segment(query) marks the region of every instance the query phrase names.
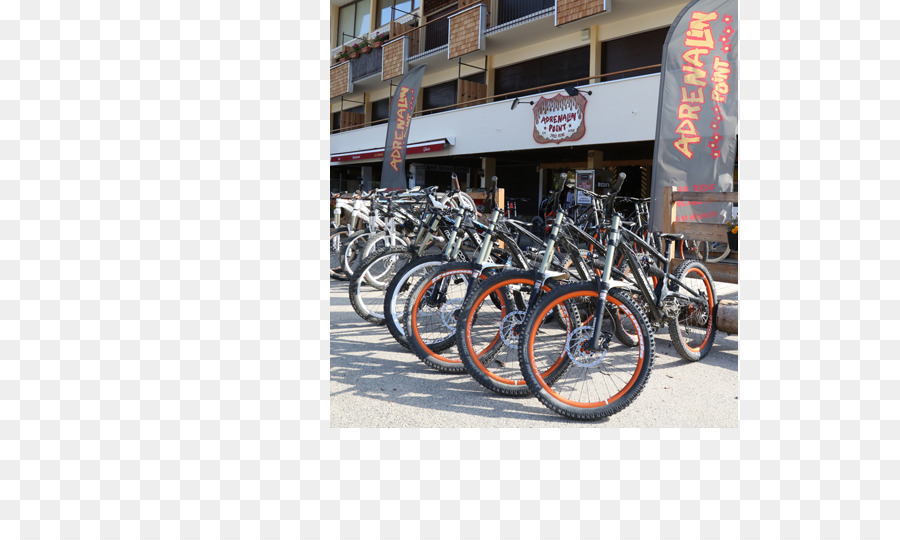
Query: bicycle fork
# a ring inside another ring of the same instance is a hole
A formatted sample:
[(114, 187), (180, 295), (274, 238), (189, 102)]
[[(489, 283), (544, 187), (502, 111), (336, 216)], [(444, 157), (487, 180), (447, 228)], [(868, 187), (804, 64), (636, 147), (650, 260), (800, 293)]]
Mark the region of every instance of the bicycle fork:
[(589, 346), (593, 350), (597, 350), (600, 345), (602, 321), (603, 316), (606, 306), (608, 293), (611, 288), (610, 279), (616, 247), (620, 237), (619, 226), (620, 228), (620, 217), (617, 215), (613, 215), (607, 246), (607, 252), (602, 275), (600, 279), (597, 283), (598, 289), (598, 298), (594, 315), (594, 323), (593, 334)]

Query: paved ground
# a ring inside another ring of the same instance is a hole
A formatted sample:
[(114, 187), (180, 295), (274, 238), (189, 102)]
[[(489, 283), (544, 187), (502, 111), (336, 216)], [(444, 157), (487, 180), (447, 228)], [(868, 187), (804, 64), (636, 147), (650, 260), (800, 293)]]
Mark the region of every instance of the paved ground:
[[(677, 355), (665, 329), (656, 335), (656, 361), (648, 383), (641, 395), (626, 409), (604, 420), (586, 423), (570, 420), (553, 413), (533, 397), (517, 398), (504, 397), (486, 390), (465, 374), (446, 374), (435, 371), (399, 345), (385, 327), (372, 325), (359, 317), (350, 305), (346, 282), (331, 280), (331, 355), (330, 406), (332, 427), (710, 427), (738, 427), (738, 336), (719, 333), (712, 353), (699, 362), (687, 362)], [(737, 300), (737, 285), (717, 283), (719, 297)]]

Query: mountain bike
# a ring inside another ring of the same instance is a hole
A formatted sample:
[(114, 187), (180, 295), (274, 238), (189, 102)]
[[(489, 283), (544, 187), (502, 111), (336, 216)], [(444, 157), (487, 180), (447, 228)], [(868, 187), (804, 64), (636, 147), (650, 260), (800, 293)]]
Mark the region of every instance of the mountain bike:
[[(694, 361), (704, 358), (712, 348), (716, 332), (715, 322), (716, 296), (714, 283), (708, 270), (699, 261), (685, 261), (670, 274), (669, 241), (684, 240), (681, 234), (660, 234), (666, 245), (663, 254), (625, 227), (620, 214), (614, 213), (607, 234), (607, 253), (601, 275), (590, 281), (561, 286), (544, 295), (525, 317), (518, 345), (520, 368), (528, 388), (545, 406), (566, 417), (587, 420), (609, 416), (628, 406), (642, 391), (650, 375), (655, 355), (654, 332), (664, 324), (668, 325), (673, 344), (683, 358)], [(627, 260), (633, 276), (629, 282), (612, 279), (613, 262), (616, 252), (621, 252)], [(543, 374), (558, 370), (564, 374), (555, 380), (545, 380)], [(550, 313), (561, 313), (562, 321), (546, 322)], [(631, 246), (636, 243), (645, 251), (639, 255)], [(612, 190), (615, 194), (622, 186), (618, 181)]]
[[(456, 345), (464, 368), (479, 384), (496, 393), (513, 396), (527, 395), (530, 391), (521, 375), (518, 363), (518, 338), (525, 315), (544, 294), (564, 281), (572, 279), (586, 280), (593, 272), (571, 236), (564, 230), (563, 219), (572, 222), (563, 212), (556, 212), (540, 266), (533, 269), (505, 269), (475, 285), (466, 297), (459, 312), (456, 330)], [(572, 261), (573, 272), (552, 271), (557, 249), (566, 254), (566, 261)], [(562, 375), (562, 370), (551, 369), (541, 375), (551, 381)], [(561, 313), (547, 315), (562, 323), (566, 322)]]
[[(494, 203), (491, 218), (483, 239), (478, 257), (472, 262), (452, 262), (438, 265), (414, 287), (407, 300), (404, 312), (405, 320), (404, 333), (413, 352), (426, 364), (441, 371), (462, 373), (465, 369), (460, 358), (451, 358), (442, 353), (454, 345), (460, 307), (473, 284), (486, 279), (495, 272), (508, 267), (527, 269), (536, 261), (548, 257), (555, 264), (561, 275), (569, 275), (564, 269), (564, 262), (557, 259), (552, 248), (546, 246), (542, 240), (530, 232), (528, 224), (509, 219), (501, 220), (502, 210)], [(525, 235), (535, 244), (545, 249), (543, 254), (534, 246), (526, 250), (519, 246), (516, 239), (517, 235)], [(506, 248), (501, 250), (494, 247), (495, 240), (503, 244)]]

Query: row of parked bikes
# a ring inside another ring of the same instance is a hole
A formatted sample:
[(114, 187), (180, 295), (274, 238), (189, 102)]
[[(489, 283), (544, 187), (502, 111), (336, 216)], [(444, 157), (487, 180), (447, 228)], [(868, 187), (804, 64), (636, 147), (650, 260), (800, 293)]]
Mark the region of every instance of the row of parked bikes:
[(650, 375), (655, 357), (655, 334), (665, 326), (678, 353), (687, 360), (698, 361), (710, 352), (716, 336), (715, 314), (717, 299), (712, 275), (700, 259), (687, 257), (672, 271), (670, 253), (689, 245), (683, 235), (652, 233), (646, 226), (647, 200), (617, 197), (626, 176), (620, 173), (608, 194), (579, 190), (592, 201), (587, 205), (565, 209), (560, 192), (551, 193), (543, 214), (543, 227), (510, 218), (494, 203), (497, 179), (481, 207), (459, 189), (455, 175), (451, 191), (439, 194), (435, 188), (359, 193), (352, 197), (334, 197), (334, 220), (330, 235), (331, 278), (348, 281), (349, 299), (357, 315), (372, 324), (386, 326), (395, 340), (429, 366), (442, 372), (467, 373), (485, 389), (508, 396), (534, 395), (545, 406), (566, 417), (582, 420), (604, 418), (625, 408), (641, 393)]

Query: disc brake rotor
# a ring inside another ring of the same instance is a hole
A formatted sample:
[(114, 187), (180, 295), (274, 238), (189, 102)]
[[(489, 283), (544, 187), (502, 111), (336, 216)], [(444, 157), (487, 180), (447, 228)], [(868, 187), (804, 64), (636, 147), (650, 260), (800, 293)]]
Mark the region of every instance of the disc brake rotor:
[(602, 363), (605, 358), (608, 351), (609, 336), (604, 333), (601, 340), (599, 350), (589, 350), (589, 343), (593, 335), (594, 328), (592, 324), (576, 328), (569, 336), (566, 343), (566, 348), (567, 354), (571, 361), (580, 367), (594, 367)]
[(457, 323), (459, 311), (462, 306), (462, 299), (448, 299), (440, 308), (442, 324), (448, 329), (455, 330)]
[(508, 347), (513, 349), (517, 349), (521, 325), (525, 319), (525, 311), (513, 311), (505, 316), (501, 321), (500, 330), (500, 336), (503, 343)]

